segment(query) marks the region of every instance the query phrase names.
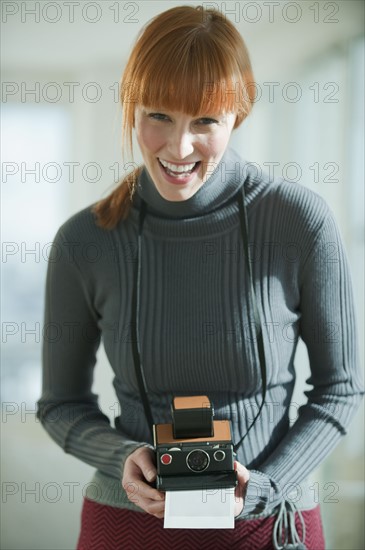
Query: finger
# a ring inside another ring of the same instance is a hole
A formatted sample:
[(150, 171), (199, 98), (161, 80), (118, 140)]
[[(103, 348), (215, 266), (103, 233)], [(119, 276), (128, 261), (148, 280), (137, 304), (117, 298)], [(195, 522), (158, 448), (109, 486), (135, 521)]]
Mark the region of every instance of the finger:
[(125, 490), (130, 501), (135, 502), (137, 498), (160, 502), (164, 502), (164, 493), (160, 492), (146, 482), (146, 477), (152, 479), (156, 477), (156, 468), (154, 464), (155, 455), (151, 449), (147, 448), (140, 448), (130, 455), (126, 461), (123, 474), (122, 485)]
[(164, 517), (165, 503), (164, 501), (157, 501), (142, 497), (139, 493), (135, 493), (132, 495), (127, 492), (129, 500), (146, 512), (150, 514), (160, 518)]
[[(148, 476), (147, 481), (156, 477), (156, 469), (152, 461), (152, 457), (153, 453), (148, 450), (147, 451), (136, 455), (133, 459), (127, 462), (125, 466), (123, 480), (122, 484), (125, 489), (128, 484), (133, 483), (137, 488), (139, 495), (144, 498), (160, 501), (164, 501), (164, 493), (162, 493), (153, 487), (146, 483), (146, 476)], [(151, 475), (147, 475), (149, 471)]]
[(163, 502), (159, 502), (153, 501), (149, 499), (143, 499), (141, 498), (136, 504), (142, 509), (146, 512), (150, 514), (160, 518), (164, 517), (165, 507), (165, 503)]
[(157, 471), (154, 462), (154, 454), (151, 449), (146, 449), (147, 452), (140, 453), (133, 457), (134, 462), (138, 465), (143, 474), (144, 478), (149, 482), (155, 481), (157, 475)]
[(237, 474), (237, 478), (238, 482), (235, 492), (236, 496), (241, 497), (245, 495), (247, 485), (249, 478), (249, 471), (241, 464), (237, 461), (235, 461), (234, 464), (234, 468)]
[(160, 502), (164, 502), (165, 498), (164, 494), (146, 483), (141, 479), (135, 479), (134, 481), (130, 481), (123, 484), (123, 488), (125, 489), (130, 500), (135, 497)]
[(159, 501), (164, 501), (164, 493), (159, 492), (158, 490), (150, 486), (145, 480), (141, 471), (137, 465), (132, 463), (125, 467), (124, 473), (122, 481), (122, 485), (124, 489), (127, 493), (129, 500), (133, 501), (134, 497), (137, 495), (142, 498), (144, 498)]
[(243, 482), (246, 483), (249, 479), (249, 472), (240, 462), (236, 461), (234, 463), (234, 468), (237, 473), (238, 480)]

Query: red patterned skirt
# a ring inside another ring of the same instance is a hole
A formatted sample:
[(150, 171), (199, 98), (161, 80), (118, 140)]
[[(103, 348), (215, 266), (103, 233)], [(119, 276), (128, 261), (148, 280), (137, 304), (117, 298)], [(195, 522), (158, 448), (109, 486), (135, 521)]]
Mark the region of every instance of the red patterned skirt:
[[(252, 520), (238, 520), (234, 529), (163, 529), (163, 520), (158, 519), (151, 515), (100, 504), (85, 498), (82, 511), (81, 530), (76, 550), (172, 550), (205, 550), (222, 549), (236, 550), (270, 550), (274, 549), (272, 540), (275, 516)], [(325, 546), (319, 505), (314, 509), (301, 512), (306, 526), (305, 547), (309, 550), (324, 550)], [(302, 524), (297, 513), (295, 523), (300, 538), (302, 538)]]

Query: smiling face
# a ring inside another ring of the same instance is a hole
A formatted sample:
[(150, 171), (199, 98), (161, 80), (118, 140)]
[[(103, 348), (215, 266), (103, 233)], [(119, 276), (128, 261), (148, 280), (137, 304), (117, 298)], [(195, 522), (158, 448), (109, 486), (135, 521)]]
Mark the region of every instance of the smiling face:
[(171, 111), (137, 106), (135, 112), (135, 125), (136, 137), (147, 169), (160, 195), (168, 201), (181, 201), (189, 199), (203, 186), (221, 159), (227, 147), (236, 118), (236, 113), (221, 113), (217, 115), (206, 114), (202, 117), (196, 118), (178, 111)]

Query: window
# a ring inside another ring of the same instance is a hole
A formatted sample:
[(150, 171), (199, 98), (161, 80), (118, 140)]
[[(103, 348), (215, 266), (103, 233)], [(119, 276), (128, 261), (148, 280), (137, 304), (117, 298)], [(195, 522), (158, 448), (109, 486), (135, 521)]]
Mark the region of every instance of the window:
[(2, 114), (2, 131), (4, 135), (2, 142), (2, 372), (1, 398), (3, 402), (12, 403), (15, 410), (23, 403), (33, 411), (41, 390), (41, 352), (45, 278), (50, 245), (58, 228), (67, 216), (67, 174), (63, 163), (69, 157), (70, 119), (67, 110), (62, 106), (15, 103), (3, 105)]

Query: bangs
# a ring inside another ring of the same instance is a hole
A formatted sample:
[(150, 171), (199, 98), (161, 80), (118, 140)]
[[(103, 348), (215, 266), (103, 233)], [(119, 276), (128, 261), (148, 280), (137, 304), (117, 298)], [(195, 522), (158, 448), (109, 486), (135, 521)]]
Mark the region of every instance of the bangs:
[(145, 106), (163, 108), (174, 111), (180, 111), (193, 116), (199, 116), (204, 114), (237, 111), (246, 111), (246, 105), (243, 88), (244, 84), (237, 74), (237, 67), (230, 67), (224, 64), (224, 60), (215, 53), (206, 51), (199, 51), (200, 48), (193, 47), (182, 52), (181, 48), (168, 52), (158, 59), (151, 59), (147, 60), (148, 72), (142, 74), (139, 81), (134, 82), (135, 90), (138, 90), (136, 101)]

